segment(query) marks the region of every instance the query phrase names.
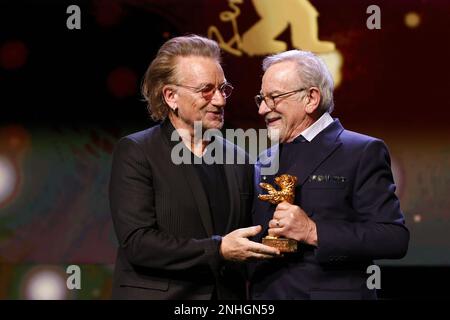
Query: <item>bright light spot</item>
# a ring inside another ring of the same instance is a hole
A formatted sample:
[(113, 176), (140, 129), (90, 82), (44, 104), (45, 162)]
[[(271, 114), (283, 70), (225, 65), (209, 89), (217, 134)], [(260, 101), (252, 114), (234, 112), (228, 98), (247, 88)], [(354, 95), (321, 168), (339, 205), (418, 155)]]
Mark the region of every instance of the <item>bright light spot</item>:
[(415, 214), (413, 218), (414, 222), (416, 223), (420, 223), (422, 220), (422, 216), (419, 214)]
[(318, 54), (318, 56), (324, 61), (333, 77), (334, 83), (335, 88), (337, 88), (340, 84), (342, 80), (342, 72), (341, 72), (343, 64), (343, 57), (339, 50), (335, 49), (337, 50), (331, 51), (333, 52)]
[(66, 280), (63, 273), (53, 269), (49, 269), (39, 268), (41, 270), (35, 270), (30, 272), (24, 284), (25, 299), (34, 300), (61, 300), (66, 298), (67, 293)]
[(14, 169), (13, 165), (10, 160), (5, 157), (0, 156), (0, 204), (11, 195), (15, 188), (17, 181), (17, 176)]
[(418, 27), (421, 21), (420, 15), (415, 12), (410, 12), (406, 14), (404, 20), (405, 25), (410, 28), (414, 28)]

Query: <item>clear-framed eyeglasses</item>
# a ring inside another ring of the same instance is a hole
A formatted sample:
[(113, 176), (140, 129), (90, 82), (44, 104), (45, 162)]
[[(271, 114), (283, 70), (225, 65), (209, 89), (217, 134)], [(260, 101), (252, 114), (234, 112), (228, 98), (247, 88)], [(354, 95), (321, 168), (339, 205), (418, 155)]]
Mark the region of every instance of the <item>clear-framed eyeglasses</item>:
[(256, 105), (258, 109), (263, 101), (265, 102), (268, 108), (272, 110), (275, 109), (276, 105), (276, 101), (275, 99), (283, 97), (299, 92), (303, 91), (307, 89), (306, 87), (299, 89), (279, 94), (275, 95), (268, 95), (266, 96), (262, 94), (259, 94), (254, 97)]

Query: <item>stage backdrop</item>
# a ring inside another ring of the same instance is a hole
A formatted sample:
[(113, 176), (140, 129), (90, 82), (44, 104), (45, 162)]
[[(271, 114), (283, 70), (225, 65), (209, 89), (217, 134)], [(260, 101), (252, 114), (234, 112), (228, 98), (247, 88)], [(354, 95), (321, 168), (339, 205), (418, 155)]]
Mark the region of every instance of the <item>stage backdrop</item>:
[[(218, 41), (222, 48), (225, 74), (235, 89), (226, 107), (226, 128), (264, 128), (264, 123), (258, 116), (253, 97), (260, 89), (262, 57), (287, 49), (298, 48), (314, 51), (322, 57), (332, 72), (336, 83), (334, 116), (347, 128), (383, 139), (389, 146), (398, 193), (411, 235), (410, 250), (403, 260), (378, 262), (384, 265), (450, 265), (450, 144), (449, 137), (450, 43), (449, 2), (444, 0), (412, 1), (320, 0), (222, 0), (22, 1), (0, 2), (0, 298), (33, 298), (50, 296), (68, 298), (105, 298), (109, 295), (117, 242), (112, 228), (107, 193), (112, 151), (117, 138), (153, 125), (139, 91), (142, 76), (160, 45), (169, 38), (190, 33), (202, 34)], [(65, 291), (66, 267), (71, 264), (81, 265), (87, 290)], [(47, 284), (51, 290), (42, 291), (42, 283)], [(80, 21), (75, 18), (79, 8)]]

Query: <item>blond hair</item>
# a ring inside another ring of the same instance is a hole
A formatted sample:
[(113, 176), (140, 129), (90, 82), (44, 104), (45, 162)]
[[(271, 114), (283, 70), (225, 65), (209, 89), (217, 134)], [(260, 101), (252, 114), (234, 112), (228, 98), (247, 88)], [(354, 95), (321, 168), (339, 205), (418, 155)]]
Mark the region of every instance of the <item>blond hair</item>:
[(176, 67), (178, 62), (176, 58), (180, 57), (197, 56), (215, 59), (220, 65), (221, 61), (221, 52), (219, 46), (215, 41), (196, 35), (188, 35), (173, 38), (164, 43), (159, 50), (155, 58), (149, 66), (144, 76), (141, 89), (142, 95), (147, 103), (147, 107), (152, 119), (156, 121), (163, 120), (168, 116), (169, 108), (164, 99), (162, 90), (165, 85), (170, 84), (176, 84), (177, 80)]

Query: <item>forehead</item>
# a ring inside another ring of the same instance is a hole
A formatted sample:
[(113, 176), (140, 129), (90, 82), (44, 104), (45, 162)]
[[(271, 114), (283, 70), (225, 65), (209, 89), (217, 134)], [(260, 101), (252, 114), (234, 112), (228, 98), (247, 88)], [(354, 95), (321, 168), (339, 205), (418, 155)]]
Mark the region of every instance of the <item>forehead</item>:
[(215, 60), (211, 58), (195, 56), (189, 56), (187, 57), (179, 57), (176, 64), (177, 76), (180, 81), (186, 82), (185, 84), (193, 85), (206, 83), (210, 83), (214, 84), (224, 82), (224, 74), (222, 68), (219, 63)]
[(262, 91), (266, 93), (270, 93), (276, 91), (284, 91), (296, 87), (300, 84), (300, 80), (298, 76), (297, 67), (295, 62), (289, 61), (283, 61), (275, 64), (269, 67), (264, 74), (262, 80)]

